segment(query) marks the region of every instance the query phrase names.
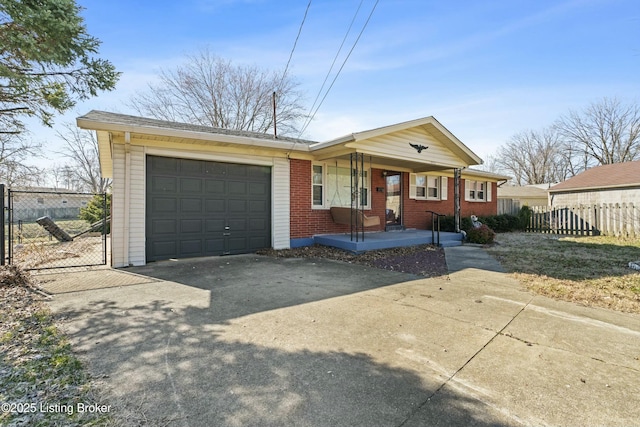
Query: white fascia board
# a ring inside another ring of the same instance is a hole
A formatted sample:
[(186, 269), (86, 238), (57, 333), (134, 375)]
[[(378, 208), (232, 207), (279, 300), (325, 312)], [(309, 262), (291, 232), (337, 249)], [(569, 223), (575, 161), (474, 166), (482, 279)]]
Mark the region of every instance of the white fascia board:
[(284, 150), (292, 150), (306, 152), (310, 151), (309, 146), (306, 144), (287, 141), (272, 141), (251, 137), (200, 132), (135, 125), (128, 124), (106, 123), (102, 121), (97, 121), (89, 120), (81, 117), (77, 119), (78, 127), (91, 130), (101, 130), (115, 132), (127, 132), (157, 136), (191, 139), (205, 141), (229, 143), (254, 147), (269, 148)]

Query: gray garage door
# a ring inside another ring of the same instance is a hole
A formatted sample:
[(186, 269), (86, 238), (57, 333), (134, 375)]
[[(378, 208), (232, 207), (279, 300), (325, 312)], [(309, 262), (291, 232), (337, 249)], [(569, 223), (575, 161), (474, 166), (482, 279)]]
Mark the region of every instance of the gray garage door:
[(271, 246), (271, 167), (172, 158), (147, 156), (146, 175), (146, 262), (166, 259), (244, 253)]

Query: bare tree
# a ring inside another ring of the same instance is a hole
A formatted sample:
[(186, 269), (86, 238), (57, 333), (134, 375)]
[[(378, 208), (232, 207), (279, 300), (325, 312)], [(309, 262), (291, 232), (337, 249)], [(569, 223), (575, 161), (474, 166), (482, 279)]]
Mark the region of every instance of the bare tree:
[(289, 134), (296, 132), (299, 120), (304, 116), (298, 84), (290, 76), (261, 69), (256, 66), (235, 65), (228, 61), (216, 56), (207, 49), (202, 49), (197, 54), (187, 56), (185, 65), (179, 66), (174, 70), (162, 70), (159, 75), (160, 83), (149, 86), (147, 90), (138, 94), (131, 99), (130, 104), (139, 114), (163, 120), (184, 122), (221, 128), (252, 131), (266, 133), (272, 130), (274, 125), (273, 102), (273, 93), (276, 92), (276, 122), (278, 133)]
[(25, 134), (0, 133), (0, 182), (12, 186), (18, 185), (23, 186), (40, 185), (43, 177), (43, 171), (38, 167), (25, 164), (25, 160), (30, 157), (38, 156), (38, 151), (40, 145), (26, 140)]
[(561, 181), (571, 176), (570, 169), (564, 156), (562, 145), (558, 134), (552, 126), (541, 131), (527, 130), (512, 136), (508, 142), (499, 148), (497, 154), (496, 165), (506, 173), (512, 176), (515, 182), (519, 185), (548, 183)]
[(79, 191), (88, 191), (96, 193), (106, 192), (111, 184), (111, 179), (102, 177), (100, 169), (98, 143), (94, 132), (82, 130), (71, 124), (65, 124), (63, 128), (67, 129), (63, 132), (58, 131), (58, 135), (65, 143), (64, 150), (60, 153), (69, 160), (69, 163), (59, 168), (54, 174), (56, 182), (62, 182), (66, 188), (73, 189)]
[(593, 103), (580, 112), (572, 111), (558, 120), (555, 126), (565, 142), (565, 149), (571, 151), (573, 155), (573, 162), (585, 168), (592, 165), (617, 163), (640, 159), (640, 106), (633, 104), (626, 105), (614, 98), (605, 98), (601, 101)]

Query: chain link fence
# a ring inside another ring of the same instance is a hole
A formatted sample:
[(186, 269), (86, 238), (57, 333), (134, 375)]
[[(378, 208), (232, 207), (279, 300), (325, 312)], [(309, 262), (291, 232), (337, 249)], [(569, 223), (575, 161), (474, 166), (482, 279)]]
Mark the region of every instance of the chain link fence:
[(105, 265), (107, 261), (107, 253), (109, 226), (109, 206), (107, 194), (81, 193), (52, 191), (20, 190), (7, 189), (6, 194), (4, 224), (3, 230), (6, 241), (6, 253), (2, 255), (2, 260), (29, 270)]

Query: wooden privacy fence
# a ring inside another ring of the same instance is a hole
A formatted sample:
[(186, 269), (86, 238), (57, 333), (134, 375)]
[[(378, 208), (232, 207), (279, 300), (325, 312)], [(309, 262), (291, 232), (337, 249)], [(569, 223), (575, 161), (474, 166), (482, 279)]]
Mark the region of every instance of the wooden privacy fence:
[(610, 204), (567, 206), (537, 206), (531, 208), (532, 213), (527, 231), (531, 232), (582, 235), (640, 236), (640, 207), (636, 207), (633, 203), (608, 203)]

